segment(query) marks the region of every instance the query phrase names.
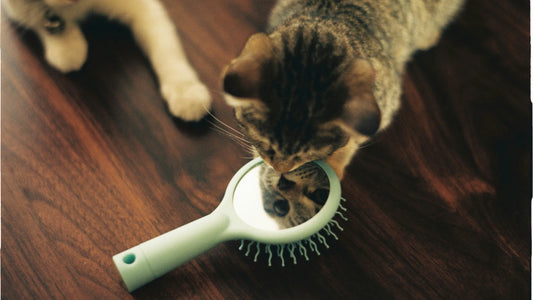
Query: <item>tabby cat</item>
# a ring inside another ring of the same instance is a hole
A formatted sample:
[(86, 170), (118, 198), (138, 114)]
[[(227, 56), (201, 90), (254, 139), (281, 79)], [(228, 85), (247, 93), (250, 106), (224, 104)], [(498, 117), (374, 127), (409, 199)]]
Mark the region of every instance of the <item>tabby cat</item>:
[(187, 121), (195, 121), (201, 119), (207, 112), (211, 105), (211, 100), (208, 90), (199, 80), (197, 75), (188, 62), (182, 48), (175, 28), (161, 3), (156, 0), (3, 0), (3, 5), (8, 16), (19, 24), (36, 32), (42, 42), (47, 62), (61, 72), (69, 72), (79, 70), (86, 61), (88, 45), (79, 27), (78, 23), (92, 13), (106, 16), (112, 19), (116, 19), (130, 27), (137, 41), (149, 59), (158, 78), (162, 95), (167, 102), (169, 110), (174, 116), (179, 117)]
[(400, 105), (401, 83), (405, 65), (415, 51), (429, 48), (437, 42), (442, 30), (463, 5), (461, 0), (280, 0), (272, 11), (266, 33), (258, 33), (250, 37), (239, 56), (230, 63), (223, 75), (223, 88), (227, 94), (226, 101), (235, 108), (235, 116), (247, 138), (261, 157), (280, 173), (288, 172), (307, 162), (318, 159), (325, 159), (334, 169), (340, 178), (360, 145), (390, 124)]

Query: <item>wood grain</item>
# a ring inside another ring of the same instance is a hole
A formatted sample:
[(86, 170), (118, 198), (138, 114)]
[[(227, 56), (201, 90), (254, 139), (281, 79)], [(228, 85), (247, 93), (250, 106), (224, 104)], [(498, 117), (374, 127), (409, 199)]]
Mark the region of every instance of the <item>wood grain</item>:
[[(219, 132), (207, 121), (189, 125), (171, 118), (158, 92), (156, 77), (126, 28), (99, 18), (88, 21), (83, 28), (90, 45), (88, 61), (80, 72), (63, 76), (44, 62), (41, 47), (34, 34), (11, 25), (2, 14), (2, 118), (1, 123), (2, 153), (2, 299), (250, 299), (530, 299), (531, 128), (529, 18), (528, 1), (471, 0), (436, 48), (416, 54), (406, 71), (402, 107), (393, 126), (362, 149), (348, 169), (343, 185), (348, 219), (337, 243), (306, 264), (269, 267), (239, 253), (237, 242), (224, 243), (130, 295), (123, 286), (110, 256), (211, 212), (218, 204), (231, 177), (249, 158), (245, 149)], [(231, 110), (222, 100), (219, 83), (220, 70), (236, 55), (249, 35), (262, 29), (273, 1), (232, 0), (164, 1), (178, 28), (191, 63), (212, 92), (216, 117), (235, 127)]]

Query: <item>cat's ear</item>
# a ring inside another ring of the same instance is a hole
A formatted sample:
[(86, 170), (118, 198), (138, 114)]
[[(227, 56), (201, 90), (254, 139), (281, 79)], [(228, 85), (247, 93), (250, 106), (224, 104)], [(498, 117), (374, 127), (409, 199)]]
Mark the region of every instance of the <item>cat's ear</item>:
[(346, 126), (365, 136), (373, 136), (379, 128), (381, 120), (381, 114), (374, 97), (373, 89), (375, 78), (375, 72), (369, 61), (364, 59), (355, 59), (352, 63), (346, 75), (345, 81), (348, 88), (349, 98), (345, 104), (341, 118)]
[(251, 36), (248, 40), (240, 55), (230, 63), (223, 74), (223, 88), (225, 92), (233, 96), (241, 98), (254, 98), (258, 97), (259, 90), (263, 74), (264, 66), (273, 58), (273, 49), (272, 42), (266, 34), (262, 33), (258, 33)]

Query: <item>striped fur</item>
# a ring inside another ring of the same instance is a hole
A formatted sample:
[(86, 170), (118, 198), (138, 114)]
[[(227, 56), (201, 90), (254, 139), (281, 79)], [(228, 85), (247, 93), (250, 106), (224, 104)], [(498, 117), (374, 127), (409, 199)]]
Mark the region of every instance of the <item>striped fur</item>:
[(340, 176), (359, 146), (370, 138), (378, 131), (389, 126), (400, 104), (402, 74), (406, 63), (415, 51), (429, 48), (437, 42), (442, 29), (458, 11), (463, 0), (280, 0), (274, 8), (265, 34), (257, 34), (250, 38), (239, 57), (232, 61), (225, 72), (224, 88), (228, 95), (228, 103), (235, 107), (235, 114), (245, 133), (261, 156), (279, 172), (287, 172), (313, 159), (326, 159)]

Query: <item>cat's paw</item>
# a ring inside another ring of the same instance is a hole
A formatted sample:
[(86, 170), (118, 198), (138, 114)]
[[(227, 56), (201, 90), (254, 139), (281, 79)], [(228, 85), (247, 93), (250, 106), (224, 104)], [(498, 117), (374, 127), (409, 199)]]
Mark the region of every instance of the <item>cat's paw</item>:
[(46, 52), (46, 59), (51, 66), (64, 73), (66, 73), (80, 70), (84, 63), (86, 59), (86, 53), (85, 55), (79, 52), (71, 51), (63, 51), (66, 49), (54, 49)]
[(49, 64), (61, 72), (65, 73), (80, 70), (87, 58), (88, 46), (87, 42), (80, 32), (78, 33), (66, 33), (62, 36), (54, 36), (48, 37), (45, 46), (45, 58)]
[(161, 93), (167, 102), (170, 113), (175, 116), (185, 121), (199, 121), (208, 113), (211, 108), (211, 97), (208, 90), (202, 83), (197, 80), (191, 80), (189, 81), (183, 81), (172, 83), (166, 83), (161, 85)]

